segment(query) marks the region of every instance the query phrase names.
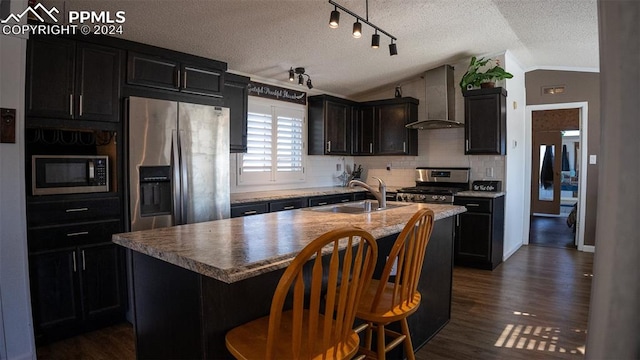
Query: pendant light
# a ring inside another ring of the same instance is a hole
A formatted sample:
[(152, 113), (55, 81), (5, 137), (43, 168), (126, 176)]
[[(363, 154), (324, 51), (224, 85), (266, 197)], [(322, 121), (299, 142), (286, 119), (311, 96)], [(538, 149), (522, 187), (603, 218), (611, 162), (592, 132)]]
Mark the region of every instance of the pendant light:
[(393, 56), (398, 54), (397, 50), (397, 46), (396, 45), (393, 41), (393, 39), (392, 39), (390, 44), (389, 45), (389, 50), (390, 56)]

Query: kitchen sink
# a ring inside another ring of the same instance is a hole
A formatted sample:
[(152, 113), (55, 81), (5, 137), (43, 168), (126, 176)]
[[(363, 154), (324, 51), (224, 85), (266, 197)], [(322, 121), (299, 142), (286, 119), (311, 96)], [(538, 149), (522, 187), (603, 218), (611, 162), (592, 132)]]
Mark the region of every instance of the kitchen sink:
[(337, 204), (313, 207), (305, 208), (305, 210), (323, 212), (325, 212), (355, 214), (369, 213), (372, 212), (383, 211), (404, 206), (413, 205), (413, 203), (400, 203), (402, 202), (391, 203), (387, 202), (387, 205), (385, 209), (377, 209), (377, 201), (370, 201), (366, 200), (364, 201), (356, 202), (352, 202)]

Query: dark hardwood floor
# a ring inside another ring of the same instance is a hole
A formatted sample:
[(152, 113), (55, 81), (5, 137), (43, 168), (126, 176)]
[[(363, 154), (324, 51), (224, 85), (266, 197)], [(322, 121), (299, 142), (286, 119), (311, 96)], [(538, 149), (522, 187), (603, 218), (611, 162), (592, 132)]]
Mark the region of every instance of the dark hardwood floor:
[(529, 244), (532, 245), (565, 248), (576, 248), (574, 240), (574, 234), (573, 229), (567, 226), (566, 216), (555, 217), (539, 216), (531, 216)]
[[(532, 246), (524, 246), (511, 257), (493, 271), (454, 267), (453, 298), (451, 320), (439, 334), (416, 353), (418, 360), (440, 359), (583, 359), (591, 281), (593, 254), (580, 252), (573, 249)], [(133, 330), (130, 324), (123, 324), (37, 348), (37, 359), (135, 359)]]

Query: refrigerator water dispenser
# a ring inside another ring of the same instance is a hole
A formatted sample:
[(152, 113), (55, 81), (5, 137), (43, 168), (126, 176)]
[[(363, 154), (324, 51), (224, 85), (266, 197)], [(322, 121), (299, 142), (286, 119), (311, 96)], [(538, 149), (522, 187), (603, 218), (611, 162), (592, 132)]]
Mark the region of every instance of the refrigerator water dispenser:
[(172, 207), (171, 166), (139, 166), (140, 190), (140, 217), (164, 215), (170, 215)]

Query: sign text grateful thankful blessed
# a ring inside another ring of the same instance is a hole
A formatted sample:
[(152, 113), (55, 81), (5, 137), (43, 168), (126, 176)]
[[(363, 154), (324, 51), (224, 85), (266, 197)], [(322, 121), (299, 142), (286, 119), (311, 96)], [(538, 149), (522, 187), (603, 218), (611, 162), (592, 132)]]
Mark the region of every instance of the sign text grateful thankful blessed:
[(255, 82), (250, 82), (248, 86), (248, 95), (284, 101), (306, 105), (306, 92), (289, 89), (267, 84)]

